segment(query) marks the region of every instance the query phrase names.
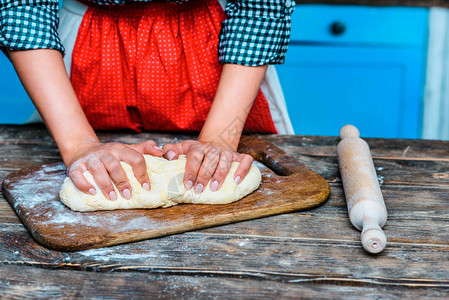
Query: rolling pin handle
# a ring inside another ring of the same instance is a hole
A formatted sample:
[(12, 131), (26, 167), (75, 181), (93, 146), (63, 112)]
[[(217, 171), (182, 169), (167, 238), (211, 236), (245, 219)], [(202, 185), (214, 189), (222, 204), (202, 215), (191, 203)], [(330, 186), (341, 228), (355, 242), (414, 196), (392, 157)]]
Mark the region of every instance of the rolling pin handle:
[(381, 252), (386, 246), (387, 242), (387, 239), (385, 234), (383, 230), (377, 225), (376, 226), (367, 228), (362, 231), (361, 237), (362, 245), (365, 250), (370, 253), (376, 254)]
[(360, 136), (359, 130), (354, 126), (352, 125), (346, 125), (341, 129), (340, 133), (340, 137), (341, 139), (348, 138), (359, 138)]

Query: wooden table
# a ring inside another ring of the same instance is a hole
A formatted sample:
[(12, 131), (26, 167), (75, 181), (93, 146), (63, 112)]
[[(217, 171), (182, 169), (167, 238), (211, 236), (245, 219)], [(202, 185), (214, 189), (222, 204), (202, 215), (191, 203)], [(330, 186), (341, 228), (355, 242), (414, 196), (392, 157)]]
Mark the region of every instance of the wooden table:
[[(362, 296), (370, 298), (417, 298), (431, 296), (447, 298), (449, 292), (449, 142), (436, 141), (368, 139), (389, 213), (389, 219), (384, 229), (389, 240), (386, 250), (378, 255), (369, 255), (361, 248), (360, 233), (349, 223), (336, 157), (337, 137), (289, 136), (269, 136), (265, 137), (324, 177), (331, 184), (331, 195), (328, 201), (318, 208), (150, 240), (106, 248), (79, 252), (60, 252), (46, 249), (34, 241), (4, 198), (0, 199), (0, 298), (6, 296), (100, 298), (120, 296), (134, 298), (155, 297), (180, 298), (287, 298), (308, 297), (358, 299)], [(0, 180), (13, 171), (24, 167), (60, 161), (59, 153), (52, 139), (43, 127), (0, 126)], [(103, 141), (139, 142), (148, 139), (155, 139), (160, 145), (173, 141), (175, 135), (144, 133), (99, 133)], [(189, 136), (178, 136), (179, 141)]]

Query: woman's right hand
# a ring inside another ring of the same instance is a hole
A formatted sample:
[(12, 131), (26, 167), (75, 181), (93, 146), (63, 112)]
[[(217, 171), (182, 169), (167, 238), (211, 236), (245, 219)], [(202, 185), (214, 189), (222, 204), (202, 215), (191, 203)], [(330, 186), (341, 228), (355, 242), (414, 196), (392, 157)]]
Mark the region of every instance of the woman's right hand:
[[(149, 190), (151, 187), (143, 154), (148, 154), (156, 156), (162, 156), (163, 152), (161, 148), (153, 141), (150, 140), (139, 144), (128, 145), (119, 143), (101, 143), (97, 141), (84, 143), (73, 155), (66, 164), (68, 175), (79, 190), (85, 193), (94, 195), (98, 192), (102, 192), (106, 198), (113, 201), (118, 199), (113, 184), (115, 185), (123, 198), (130, 199), (133, 193), (131, 186), (124, 170), (120, 163), (121, 161), (131, 165), (134, 175), (144, 189)], [(87, 181), (83, 174), (86, 170), (90, 172), (101, 191), (97, 191), (94, 186)]]

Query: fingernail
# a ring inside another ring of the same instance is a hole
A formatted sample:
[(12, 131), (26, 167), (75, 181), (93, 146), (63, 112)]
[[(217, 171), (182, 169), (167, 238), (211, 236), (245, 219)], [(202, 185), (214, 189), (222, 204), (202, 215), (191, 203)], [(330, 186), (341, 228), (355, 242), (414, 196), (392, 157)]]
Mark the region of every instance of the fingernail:
[(217, 191), (218, 187), (219, 184), (217, 180), (215, 180), (211, 182), (210, 185), (210, 190), (213, 192)]
[(168, 151), (167, 154), (167, 158), (170, 160), (172, 160), (175, 156), (176, 155), (175, 152), (171, 151)]
[(241, 177), (240, 176), (236, 176), (234, 179), (235, 183), (238, 184), (240, 183), (241, 179)]
[(131, 193), (129, 189), (124, 189), (123, 192), (123, 194), (126, 200), (127, 198), (127, 200), (131, 199)]
[(144, 187), (142, 188), (148, 191), (150, 191), (150, 187), (148, 183), (143, 183), (142, 187)]
[(154, 147), (154, 148), (160, 151), (162, 151), (164, 150), (160, 147), (156, 145), (152, 147)]
[(113, 191), (112, 190), (109, 194), (110, 199), (113, 201), (117, 200), (117, 197), (115, 192)]
[(186, 190), (190, 190), (193, 186), (193, 182), (190, 180), (186, 182), (185, 187)]
[(97, 193), (96, 189), (92, 188), (91, 189), (90, 187), (89, 192), (91, 195), (95, 195)]
[(198, 194), (202, 192), (203, 188), (203, 184), (200, 183), (196, 185), (195, 188), (195, 193)]

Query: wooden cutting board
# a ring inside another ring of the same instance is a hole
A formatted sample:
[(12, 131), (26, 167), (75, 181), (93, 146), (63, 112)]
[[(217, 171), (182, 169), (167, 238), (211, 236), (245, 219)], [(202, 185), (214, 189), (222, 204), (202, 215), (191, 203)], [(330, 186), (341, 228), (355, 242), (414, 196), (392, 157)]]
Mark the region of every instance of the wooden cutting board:
[(320, 176), (286, 154), (282, 150), (265, 140), (252, 137), (242, 137), (239, 148), (240, 152), (251, 154), (257, 161), (262, 173), (262, 182), (258, 190), (239, 201), (223, 205), (208, 205), (182, 204), (167, 208), (85, 212), (73, 212), (59, 201), (59, 191), (66, 175), (64, 165), (59, 163), (27, 168), (8, 175), (2, 185), (2, 191), (8, 201), (34, 238), (45, 247), (63, 251), (76, 251), (113, 245), (168, 235), (209, 227), (311, 208), (324, 202), (328, 197), (330, 190), (328, 183)]

